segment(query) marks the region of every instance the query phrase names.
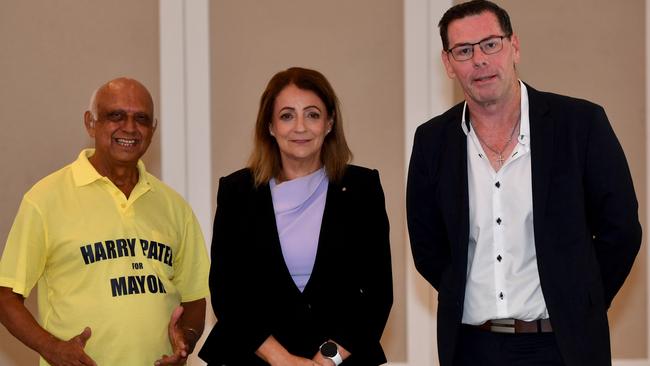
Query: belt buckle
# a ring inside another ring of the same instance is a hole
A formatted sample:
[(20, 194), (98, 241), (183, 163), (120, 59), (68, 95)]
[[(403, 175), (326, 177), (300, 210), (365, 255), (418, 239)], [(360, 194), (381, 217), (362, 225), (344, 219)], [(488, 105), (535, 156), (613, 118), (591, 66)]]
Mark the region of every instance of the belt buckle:
[(497, 333), (507, 333), (512, 334), (516, 333), (515, 326), (515, 319), (498, 319), (490, 321), (490, 331)]

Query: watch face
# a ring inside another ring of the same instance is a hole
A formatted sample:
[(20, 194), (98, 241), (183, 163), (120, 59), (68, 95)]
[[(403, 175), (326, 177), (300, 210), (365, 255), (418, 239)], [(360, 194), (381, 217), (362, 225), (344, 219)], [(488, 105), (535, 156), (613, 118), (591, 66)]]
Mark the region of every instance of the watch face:
[(326, 342), (321, 346), (320, 350), (321, 354), (326, 357), (331, 358), (335, 357), (338, 353), (338, 349), (336, 344), (332, 342)]

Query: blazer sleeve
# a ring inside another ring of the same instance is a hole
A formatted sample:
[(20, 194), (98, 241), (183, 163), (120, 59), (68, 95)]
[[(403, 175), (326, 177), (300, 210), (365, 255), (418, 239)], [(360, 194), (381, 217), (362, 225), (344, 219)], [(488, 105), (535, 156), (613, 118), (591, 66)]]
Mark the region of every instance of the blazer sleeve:
[(593, 123), (588, 136), (585, 175), (585, 193), (588, 222), (592, 236), (592, 241), (600, 268), (603, 288), (605, 305), (609, 307), (614, 297), (621, 287), (630, 271), (641, 244), (641, 228), (638, 218), (638, 206), (631, 176), (624, 153), (612, 129), (604, 110), (599, 106), (594, 109)]
[(447, 237), (446, 230), (436, 194), (436, 184), (437, 176), (435, 164), (435, 155), (431, 146), (436, 144), (431, 134), (427, 134), (426, 124), (419, 127), (416, 132), (409, 166), (406, 197), (407, 215), (407, 221), (412, 253), (416, 270), (438, 291), (443, 270), (451, 264), (450, 244)]
[(267, 320), (261, 315), (259, 309), (260, 299), (256, 298), (262, 292), (259, 288), (259, 283), (246, 271), (241, 269), (246, 267), (245, 245), (241, 241), (241, 235), (238, 235), (238, 228), (242, 225), (243, 215), (240, 211), (245, 208), (243, 194), (236, 190), (236, 183), (221, 177), (217, 197), (217, 207), (214, 222), (211, 252), (210, 288), (212, 305), (217, 319), (217, 327), (222, 334), (230, 349), (226, 350), (232, 355), (252, 355), (271, 333)]
[(336, 312), (341, 315), (328, 336), (361, 359), (372, 356), (362, 355), (375, 349), (381, 350), (379, 342), (389, 315), (393, 300), (392, 283), (392, 274), (388, 216), (386, 212), (384, 195), (377, 170), (373, 170), (366, 186), (360, 188), (363, 192), (364, 196), (360, 204), (361, 209), (358, 228), (361, 232), (353, 236), (359, 240), (359, 255), (355, 257), (358, 263), (352, 263), (358, 272), (358, 287), (349, 295), (359, 299), (358, 301), (342, 299), (338, 303), (340, 307)]

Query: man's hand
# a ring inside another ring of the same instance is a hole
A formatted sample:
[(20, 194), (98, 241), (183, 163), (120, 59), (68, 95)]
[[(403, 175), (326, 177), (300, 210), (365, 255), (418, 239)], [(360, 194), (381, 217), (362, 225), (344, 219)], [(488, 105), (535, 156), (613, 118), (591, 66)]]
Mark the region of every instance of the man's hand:
[[(155, 362), (155, 366), (172, 365), (183, 365), (187, 362), (187, 357), (191, 351), (188, 346), (188, 342), (186, 338), (187, 333), (180, 327), (179, 321), (184, 311), (183, 306), (178, 306), (172, 313), (168, 328), (169, 339), (173, 350), (173, 355), (163, 355), (160, 359)], [(193, 339), (194, 342), (199, 339)]]
[(42, 355), (49, 364), (53, 366), (96, 366), (96, 363), (85, 353), (84, 348), (88, 339), (91, 337), (91, 329), (87, 326), (83, 331), (83, 332), (67, 341), (55, 340), (54, 345), (43, 351)]

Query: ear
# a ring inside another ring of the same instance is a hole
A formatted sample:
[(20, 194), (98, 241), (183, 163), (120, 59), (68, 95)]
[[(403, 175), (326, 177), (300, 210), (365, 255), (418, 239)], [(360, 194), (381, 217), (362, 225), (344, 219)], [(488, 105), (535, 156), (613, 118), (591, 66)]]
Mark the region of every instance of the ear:
[(152, 125), (152, 134), (155, 133), (156, 130), (158, 125), (158, 119), (156, 118), (155, 117)]
[(517, 35), (513, 34), (511, 37), (511, 45), (513, 49), (513, 57), (515, 65), (519, 64), (520, 58), (520, 44)]
[(449, 53), (442, 49), (441, 54), (441, 59), (442, 61), (448, 76), (451, 79), (455, 79), (456, 75), (451, 64)]
[(84, 124), (88, 134), (91, 138), (95, 138), (95, 124), (96, 122), (91, 112), (87, 110), (84, 114)]
[(273, 137), (275, 137), (275, 134), (273, 124), (271, 124), (273, 123), (269, 124), (269, 134)]

